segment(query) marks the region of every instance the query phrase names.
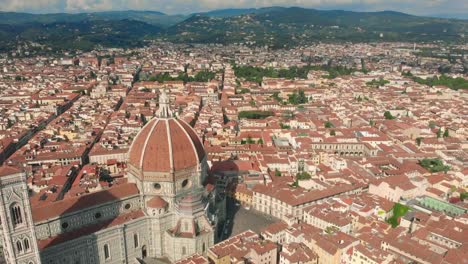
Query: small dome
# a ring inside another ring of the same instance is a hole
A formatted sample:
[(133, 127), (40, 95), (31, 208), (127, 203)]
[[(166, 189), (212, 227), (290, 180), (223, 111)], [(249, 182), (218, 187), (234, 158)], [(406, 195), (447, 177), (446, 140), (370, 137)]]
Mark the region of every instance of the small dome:
[(153, 208), (165, 208), (168, 204), (165, 200), (158, 196), (155, 196), (146, 203), (148, 207)]

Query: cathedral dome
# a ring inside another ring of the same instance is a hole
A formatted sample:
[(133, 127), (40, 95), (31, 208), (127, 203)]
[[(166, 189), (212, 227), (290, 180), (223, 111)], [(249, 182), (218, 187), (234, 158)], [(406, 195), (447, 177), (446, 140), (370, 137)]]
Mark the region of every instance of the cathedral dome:
[(158, 117), (151, 120), (145, 125), (135, 138), (129, 151), (129, 169), (138, 172), (137, 174), (141, 179), (145, 175), (157, 173), (174, 173), (198, 167), (205, 157), (205, 153), (203, 145), (193, 129), (188, 124), (181, 120), (173, 118), (168, 106), (168, 100), (167, 95), (163, 92), (160, 99), (160, 108), (157, 115)]

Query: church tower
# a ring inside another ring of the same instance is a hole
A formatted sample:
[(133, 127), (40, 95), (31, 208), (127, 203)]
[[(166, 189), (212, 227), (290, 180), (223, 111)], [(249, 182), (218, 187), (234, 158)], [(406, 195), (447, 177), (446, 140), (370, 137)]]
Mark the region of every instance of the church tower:
[(10, 264), (41, 264), (39, 255), (29, 199), (28, 189), (26, 182), (26, 175), (18, 169), (3, 165), (0, 169), (0, 208), (1, 232), (4, 248), (5, 261)]

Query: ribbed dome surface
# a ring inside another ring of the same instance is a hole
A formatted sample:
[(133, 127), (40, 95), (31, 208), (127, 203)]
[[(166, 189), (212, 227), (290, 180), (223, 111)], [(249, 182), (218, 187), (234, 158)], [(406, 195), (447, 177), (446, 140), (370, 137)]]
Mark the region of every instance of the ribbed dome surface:
[(198, 166), (205, 156), (203, 145), (193, 129), (187, 123), (175, 118), (154, 118), (144, 126), (134, 140), (129, 152), (129, 164), (143, 172), (174, 172)]

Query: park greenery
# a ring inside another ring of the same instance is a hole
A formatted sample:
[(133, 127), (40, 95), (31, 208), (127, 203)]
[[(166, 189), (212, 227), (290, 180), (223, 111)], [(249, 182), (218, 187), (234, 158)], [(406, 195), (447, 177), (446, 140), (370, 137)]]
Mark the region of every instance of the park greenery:
[(406, 206), (399, 203), (395, 203), (393, 208), (392, 209), (392, 217), (391, 217), (388, 219), (387, 220), (388, 223), (392, 225), (393, 228), (397, 227), (399, 225), (399, 221), (400, 217), (402, 217), (409, 211), (409, 207)]
[(281, 177), (282, 175), (280, 171), (276, 168), (275, 171), (275, 176), (277, 177)]
[(416, 139), (416, 143), (419, 147), (421, 145), (423, 138), (424, 137), (417, 137)]
[(272, 98), (274, 98), (277, 102), (282, 103), (283, 101), (284, 100), (280, 97), (279, 96), (279, 92), (274, 92), (272, 96)]
[(443, 172), (447, 172), (450, 168), (450, 166), (446, 165), (444, 165), (443, 161), (442, 161), (438, 159), (432, 159), (426, 158), (422, 160), (421, 160), (419, 164), (423, 167), (428, 170), (432, 173)]
[(292, 94), (288, 95), (288, 102), (294, 105), (304, 104), (308, 102), (308, 98), (305, 95), (304, 90), (302, 90), (300, 89), (293, 92)]
[(272, 116), (275, 114), (271, 111), (258, 111), (254, 110), (252, 111), (243, 111), (239, 112), (238, 117), (240, 119), (264, 119), (270, 116)]
[(313, 70), (318, 71), (327, 71), (328, 75), (323, 76), (330, 79), (332, 79), (344, 75), (349, 75), (356, 71), (356, 69), (348, 68), (340, 66), (329, 66), (325, 65), (321, 66), (312, 66), (312, 65), (301, 67), (293, 66), (289, 68), (279, 69), (271, 68), (273, 67), (266, 68), (251, 66), (239, 66), (235, 65), (233, 67), (236, 77), (248, 81), (255, 82), (260, 84), (263, 80), (264, 77), (273, 78), (298, 79), (306, 79), (309, 72)]
[(280, 123), (281, 130), (282, 129), (290, 129), (291, 128), (290, 125), (285, 125), (287, 124)]
[(246, 88), (243, 88), (237, 93), (241, 94), (245, 94), (250, 93), (250, 89)]
[(468, 199), (468, 192), (462, 192), (460, 195), (460, 200), (462, 201), (466, 201), (464, 200)]
[(311, 179), (311, 175), (307, 172), (300, 172), (299, 174), (298, 172), (296, 176), (297, 180), (307, 180)]
[(331, 128), (334, 127), (333, 123), (329, 122), (331, 121), (326, 121), (324, 125), (326, 129), (327, 128)]
[(385, 119), (390, 120), (397, 118), (393, 116), (390, 112), (391, 111), (385, 111), (384, 114)]
[(389, 82), (389, 81), (382, 78), (377, 79), (379, 80), (373, 79), (372, 81), (366, 82), (367, 87), (368, 86), (377, 88), (385, 85), (391, 82)]
[(443, 133), (440, 127), (437, 132), (437, 138), (440, 138), (445, 137), (443, 138), (449, 137), (449, 133), (448, 129), (445, 129), (445, 130)]
[[(150, 76), (147, 80), (150, 81), (162, 83), (166, 81), (183, 81), (184, 83), (191, 82), (206, 82), (210, 81), (215, 78), (216, 73), (209, 71), (205, 70), (199, 72), (194, 76), (188, 76), (188, 74), (183, 72), (179, 73), (180, 74), (176, 77), (172, 77), (169, 73), (161, 73)], [(141, 78), (142, 81), (145, 78)]]
[(427, 85), (431, 87), (436, 86), (445, 86), (451, 89), (455, 90), (464, 89), (468, 89), (468, 80), (465, 79), (460, 77), (455, 78), (445, 75), (444, 74), (439, 77), (438, 76), (430, 77), (425, 79), (418, 77), (414, 76), (411, 72), (403, 72), (402, 75), (410, 78), (417, 83)]
[[(253, 140), (250, 136), (246, 139), (241, 141), (241, 144), (254, 144), (256, 143), (255, 140)], [(261, 140), (260, 138), (259, 142)]]

